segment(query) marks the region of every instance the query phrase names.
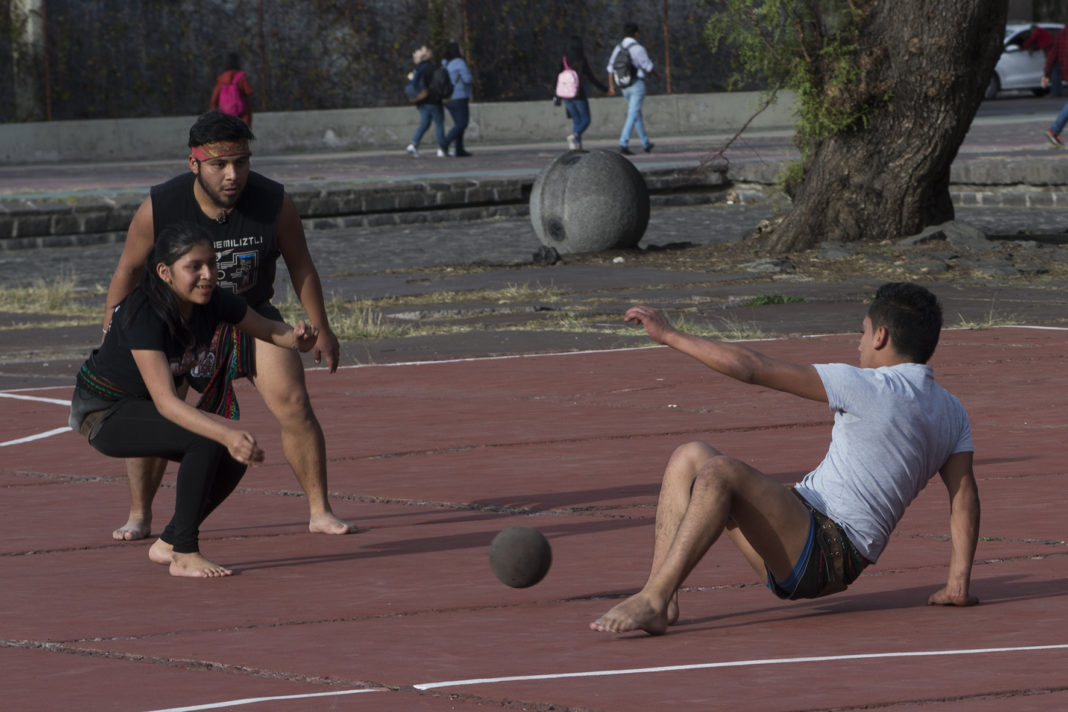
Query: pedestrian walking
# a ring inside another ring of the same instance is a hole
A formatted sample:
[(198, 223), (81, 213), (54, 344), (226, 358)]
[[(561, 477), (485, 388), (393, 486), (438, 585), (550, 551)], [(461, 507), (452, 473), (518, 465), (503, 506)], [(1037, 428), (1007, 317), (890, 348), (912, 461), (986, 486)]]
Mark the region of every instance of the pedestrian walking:
[[(572, 35), (558, 67), (557, 98), (561, 99), (572, 122), (572, 131), (566, 138), (570, 150), (582, 150), (582, 135), (588, 128), (592, 121), (588, 97), (587, 84), (591, 84), (603, 92), (608, 92), (608, 86), (601, 82), (593, 71), (585, 54), (581, 36)], [(564, 76), (564, 72), (573, 72), (573, 75)], [(562, 92), (571, 96), (561, 96)]]
[(420, 121), (406, 150), (414, 158), (420, 158), (419, 148), (420, 140), (433, 122), (435, 137), (438, 147), (437, 156), (442, 158), (447, 156), (444, 127), (444, 114), (442, 106), (442, 98), (430, 90), (435, 68), (432, 51), (424, 45), (413, 52), (414, 70), (408, 75), (409, 79), (406, 91), (410, 101), (415, 104), (420, 116)]
[(624, 39), (613, 50), (607, 66), (609, 77), (609, 96), (615, 95), (617, 87), (627, 101), (627, 114), (619, 140), (620, 152), (625, 155), (633, 155), (628, 146), (632, 131), (636, 131), (644, 151), (648, 153), (653, 150), (654, 144), (647, 135), (643, 121), (642, 108), (647, 91), (645, 78), (651, 76), (659, 76), (645, 48), (638, 42), (639, 28), (634, 22), (627, 22), (623, 28)]
[(443, 53), (443, 65), (447, 71), (453, 88), (451, 95), (445, 101), (444, 106), (448, 111), (454, 124), (445, 137), (445, 149), (449, 156), (466, 157), (471, 155), (464, 147), (464, 134), (470, 119), (469, 103), (472, 93), (473, 77), (469, 67), (462, 56), (458, 42), (450, 42)]

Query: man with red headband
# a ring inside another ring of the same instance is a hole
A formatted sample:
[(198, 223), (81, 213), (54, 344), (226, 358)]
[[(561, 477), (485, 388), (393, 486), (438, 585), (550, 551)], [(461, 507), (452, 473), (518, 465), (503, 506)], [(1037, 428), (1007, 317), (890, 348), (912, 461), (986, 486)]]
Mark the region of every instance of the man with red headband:
[[(239, 118), (215, 111), (202, 115), (189, 130), (189, 171), (153, 188), (131, 221), (121, 258), (108, 287), (105, 332), (114, 308), (137, 285), (156, 236), (167, 224), (192, 220), (210, 232), (218, 259), (219, 287), (240, 295), (259, 313), (276, 321), (283, 318), (272, 304), (277, 257), (283, 257), (296, 293), (312, 325), (320, 333), (313, 352), (317, 363), (324, 359), (331, 373), (338, 367), (339, 344), (328, 323), (320, 279), (310, 255), (300, 217), (282, 185), (250, 170), (252, 130)], [(309, 530), (316, 533), (347, 534), (356, 529), (333, 514), (327, 495), (325, 438), (310, 403), (299, 354), (251, 338), (240, 332), (219, 332), (213, 346), (218, 356), (213, 373), (195, 374), (194, 387), (203, 392), (198, 406), (235, 418), (239, 414), (230, 381), (248, 375), (267, 406), (281, 424), (283, 451), (308, 499), (310, 511)], [(164, 459), (127, 459), (132, 502), (128, 522), (112, 533), (116, 540), (134, 540), (149, 537), (152, 517), (151, 506), (166, 465)]]

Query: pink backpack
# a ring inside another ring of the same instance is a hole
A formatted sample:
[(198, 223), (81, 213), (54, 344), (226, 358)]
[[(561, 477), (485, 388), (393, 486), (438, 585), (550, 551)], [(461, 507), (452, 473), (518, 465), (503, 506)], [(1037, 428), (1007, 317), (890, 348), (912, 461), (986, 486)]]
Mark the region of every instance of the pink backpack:
[(219, 110), (225, 113), (237, 116), (241, 116), (246, 110), (245, 103), (240, 90), (237, 85), (240, 80), (245, 76), (243, 71), (237, 71), (232, 78), (231, 83), (224, 85), (220, 91), (219, 98)]
[(566, 57), (563, 57), (564, 70), (559, 73), (556, 86), (555, 95), (562, 99), (573, 99), (578, 95), (579, 91), (580, 79), (578, 73), (567, 65)]

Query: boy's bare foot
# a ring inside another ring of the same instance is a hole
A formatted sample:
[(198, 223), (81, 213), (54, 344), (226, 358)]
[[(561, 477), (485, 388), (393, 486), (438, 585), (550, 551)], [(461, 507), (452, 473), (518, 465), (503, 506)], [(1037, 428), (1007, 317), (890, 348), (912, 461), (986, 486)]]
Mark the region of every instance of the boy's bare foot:
[(616, 606), (590, 625), (590, 629), (595, 631), (621, 633), (636, 630), (643, 630), (652, 635), (661, 635), (666, 632), (669, 625), (668, 607), (658, 608), (644, 592), (639, 592)]
[(357, 532), (357, 527), (339, 518), (332, 513), (328, 512), (312, 517), (309, 521), (309, 531), (312, 533), (319, 533), (335, 535), (343, 535)]
[(679, 620), (679, 615), (678, 592), (676, 592), (671, 598), (668, 603), (667, 612), (667, 622), (668, 626), (674, 625)]
[(203, 557), (198, 551), (191, 553), (173, 553), (173, 559), (170, 563), (170, 572), (171, 576), (190, 577), (220, 577), (232, 575), (232, 570), (212, 562)]
[(161, 539), (157, 539), (150, 548), (148, 555), (151, 561), (158, 564), (165, 565), (170, 565), (174, 560), (173, 546), (165, 542)]
[(113, 531), (112, 536), (114, 540), (121, 541), (132, 541), (146, 538), (150, 535), (151, 527), (151, 520), (133, 516), (130, 517), (125, 525)]

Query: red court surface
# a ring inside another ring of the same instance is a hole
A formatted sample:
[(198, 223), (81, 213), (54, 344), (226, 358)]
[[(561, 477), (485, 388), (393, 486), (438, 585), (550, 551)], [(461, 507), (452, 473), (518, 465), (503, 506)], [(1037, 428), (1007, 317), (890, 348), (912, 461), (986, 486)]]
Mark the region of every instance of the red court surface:
[[(269, 462), (250, 470), (239, 490), (206, 522), (201, 541), (206, 556), (236, 569), (233, 577), (205, 580), (176, 579), (146, 558), (147, 542), (113, 543), (109, 532), (126, 519), (127, 491), (121, 462), (99, 455), (74, 433), (46, 434), (65, 425), (67, 387), (0, 393), (2, 632), (3, 710), (241, 710), (260, 712), (327, 710), (895, 710), (1068, 710), (1068, 547), (1066, 543), (1068, 331), (1002, 328), (946, 332), (933, 364), (940, 381), (961, 397), (972, 418), (984, 522), (972, 587), (984, 603), (968, 610), (926, 607), (925, 598), (944, 583), (949, 554), (947, 494), (937, 477), (908, 511), (883, 557), (845, 593), (816, 601), (785, 603), (768, 594), (726, 539), (716, 545), (685, 584), (679, 624), (665, 636), (593, 634), (586, 624), (640, 586), (647, 572), (658, 483), (667, 456), (680, 443), (701, 438), (789, 483), (815, 465), (827, 446), (832, 418), (825, 405), (733, 382), (666, 348), (356, 368), (308, 374), (315, 405), (326, 431), (335, 509), (362, 529), (350, 537), (307, 534), (306, 507), (277, 444), (277, 428), (250, 387), (240, 388), (245, 422), (266, 446)], [(488, 547), (496, 532), (515, 523), (537, 526), (553, 544), (554, 566), (541, 584), (517, 591), (500, 584), (488, 570)], [(762, 342), (758, 347), (775, 356), (806, 362), (856, 361), (855, 335)], [(156, 533), (169, 517), (173, 496), (173, 465), (156, 503)]]

